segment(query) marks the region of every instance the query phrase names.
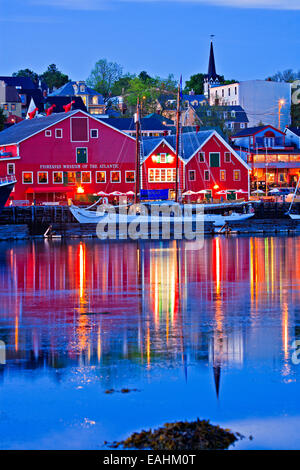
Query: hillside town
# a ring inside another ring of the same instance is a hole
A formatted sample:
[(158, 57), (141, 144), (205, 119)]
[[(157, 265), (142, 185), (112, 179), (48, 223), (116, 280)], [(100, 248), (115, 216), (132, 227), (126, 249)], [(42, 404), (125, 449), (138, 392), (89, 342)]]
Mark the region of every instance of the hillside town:
[[(300, 100), (295, 99), (295, 82), (276, 81), (271, 78), (265, 80), (227, 81), (217, 71), (213, 41), (210, 43), (207, 74), (199, 74), (196, 90), (191, 87), (195, 76), (182, 87), (182, 82), (178, 86), (180, 94), (178, 101), (177, 83), (171, 75), (167, 80), (152, 79), (145, 71), (137, 77), (123, 76), (106, 87), (98, 81), (97, 90), (90, 86), (91, 78), (87, 81), (72, 81), (53, 66), (48, 67), (48, 77), (56, 74), (63, 84), (57, 88), (47, 78), (47, 72), (39, 77), (25, 70), (10, 76), (0, 76), (0, 124), (3, 129), (0, 133), (0, 177), (14, 177), (17, 181), (7, 203), (14, 205), (66, 204), (71, 200), (81, 204), (93, 202), (100, 191), (112, 202), (117, 196), (132, 197), (135, 191), (137, 175), (136, 160), (136, 103), (139, 102), (140, 162), (138, 179), (141, 191), (168, 190), (168, 199), (175, 199), (176, 186), (182, 202), (222, 202), (228, 200), (248, 200), (252, 197), (269, 197), (285, 188), (295, 188), (300, 174), (300, 125), (297, 115)], [(175, 138), (179, 132), (178, 145)], [(100, 65), (106, 65), (103, 59)]]

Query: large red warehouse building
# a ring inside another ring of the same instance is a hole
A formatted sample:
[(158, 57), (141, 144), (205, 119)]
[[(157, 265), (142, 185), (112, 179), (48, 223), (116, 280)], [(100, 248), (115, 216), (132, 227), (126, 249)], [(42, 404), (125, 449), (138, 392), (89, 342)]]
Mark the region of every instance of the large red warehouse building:
[[(49, 116), (22, 121), (0, 133), (0, 176), (16, 175), (17, 183), (12, 198), (17, 201), (65, 203), (68, 198), (84, 197), (102, 192), (110, 193), (117, 191), (124, 193), (135, 190), (136, 143), (134, 138), (106, 123), (104, 119), (100, 120), (80, 110), (76, 110), (68, 113), (59, 113)], [(206, 195), (219, 198), (218, 192), (228, 190), (243, 190), (243, 197), (247, 197), (249, 189), (249, 167), (215, 130), (187, 133), (181, 135), (179, 163), (179, 189), (183, 192), (189, 190), (196, 192), (206, 190)], [(141, 188), (146, 189), (168, 189), (170, 197), (174, 196), (176, 181), (176, 136), (171, 135), (163, 137), (144, 139), (141, 148)]]

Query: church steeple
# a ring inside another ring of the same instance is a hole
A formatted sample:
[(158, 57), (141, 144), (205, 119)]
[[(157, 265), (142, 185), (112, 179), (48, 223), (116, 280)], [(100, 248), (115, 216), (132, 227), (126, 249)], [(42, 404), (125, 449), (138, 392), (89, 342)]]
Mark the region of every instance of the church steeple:
[(208, 79), (211, 80), (215, 81), (217, 77), (215, 64), (214, 51), (213, 46), (213, 42), (211, 41), (210, 49), (210, 53), (208, 69)]
[(214, 56), (213, 39), (214, 35), (211, 35), (210, 52), (209, 59), (208, 72), (204, 79), (204, 94), (208, 99), (209, 97), (209, 90), (211, 85), (218, 85), (219, 83), (219, 77), (216, 72), (215, 58)]

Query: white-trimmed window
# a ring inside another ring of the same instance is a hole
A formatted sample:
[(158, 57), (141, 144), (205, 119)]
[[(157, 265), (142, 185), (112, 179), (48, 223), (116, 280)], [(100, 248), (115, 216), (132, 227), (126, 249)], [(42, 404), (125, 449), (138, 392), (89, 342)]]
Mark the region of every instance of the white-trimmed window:
[(111, 171), (110, 174), (110, 182), (113, 183), (120, 183), (121, 181), (121, 172), (119, 171)]
[(209, 181), (210, 179), (210, 172), (209, 170), (205, 170), (204, 173), (204, 179), (205, 181)]
[(245, 123), (240, 123), (240, 128), (243, 129), (245, 128)]
[(52, 135), (52, 131), (50, 130), (46, 130), (45, 133), (46, 138), (47, 137), (51, 137)]
[(81, 174), (81, 183), (91, 183), (91, 171), (82, 171)]
[(220, 181), (226, 181), (226, 170), (221, 169), (220, 172)]
[(231, 153), (229, 152), (225, 152), (224, 155), (224, 159), (225, 163), (231, 163)]
[(8, 163), (7, 166), (7, 174), (10, 175), (14, 175), (15, 173), (15, 164), (13, 163)]
[(148, 182), (152, 183), (156, 183), (160, 182), (163, 183), (176, 182), (176, 168), (157, 168), (153, 169), (149, 169), (148, 174)]
[(233, 170), (233, 177), (234, 181), (240, 181), (240, 170)]
[(22, 180), (23, 184), (33, 184), (33, 172), (31, 171), (23, 171), (22, 174)]
[(91, 128), (90, 133), (91, 138), (98, 138), (98, 129), (92, 129)]
[(125, 171), (125, 179), (126, 183), (131, 183), (135, 182), (135, 171), (134, 171), (128, 170), (130, 171)]
[(205, 152), (201, 151), (199, 153), (199, 161), (200, 163), (204, 163), (205, 161)]
[(58, 138), (62, 138), (63, 136), (63, 130), (61, 129), (55, 129), (55, 137)]
[(160, 156), (160, 163), (166, 163), (166, 154), (165, 153), (161, 153)]
[(53, 180), (53, 183), (56, 184), (62, 184), (63, 182), (63, 172), (61, 171), (54, 171), (52, 176)]
[(189, 176), (189, 181), (195, 181), (196, 179), (196, 174), (195, 170), (189, 170), (188, 174)]
[(106, 171), (96, 171), (96, 183), (106, 183)]
[(47, 184), (48, 182), (48, 172), (38, 172), (38, 184)]
[(84, 164), (88, 163), (88, 152), (86, 147), (77, 147), (76, 150), (76, 163), (79, 164)]

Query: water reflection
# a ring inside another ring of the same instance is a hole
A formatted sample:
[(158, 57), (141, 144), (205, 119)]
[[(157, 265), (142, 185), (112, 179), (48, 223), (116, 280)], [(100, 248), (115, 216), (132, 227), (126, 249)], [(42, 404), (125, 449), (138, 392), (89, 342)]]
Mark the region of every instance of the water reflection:
[(47, 372), (54, 381), (63, 381), (65, 374), (73, 373), (75, 382), (82, 385), (92, 380), (91, 370), (103, 389), (109, 386), (119, 387), (121, 368), (131, 379), (145, 377), (149, 381), (156, 370), (180, 373), (186, 385), (192, 379), (189, 373), (202, 364), (214, 380), (212, 392), (216, 398), (222, 397), (222, 379), (224, 371), (239, 371), (262, 366), (267, 370), (275, 371), (277, 379), (286, 383), (293, 380), (298, 372), (291, 362), (291, 343), (299, 337), (300, 265), (300, 238), (219, 238), (207, 239), (203, 250), (190, 250), (194, 242), (139, 242), (107, 243), (90, 241), (14, 243), (1, 245), (0, 266), (0, 339), (7, 344), (7, 364), (2, 369), (2, 386), (6, 379), (27, 370), (42, 370)]

